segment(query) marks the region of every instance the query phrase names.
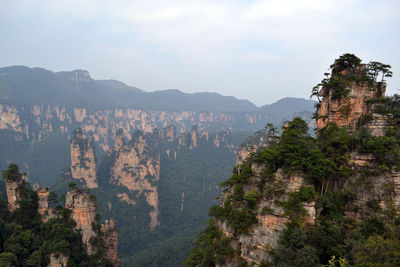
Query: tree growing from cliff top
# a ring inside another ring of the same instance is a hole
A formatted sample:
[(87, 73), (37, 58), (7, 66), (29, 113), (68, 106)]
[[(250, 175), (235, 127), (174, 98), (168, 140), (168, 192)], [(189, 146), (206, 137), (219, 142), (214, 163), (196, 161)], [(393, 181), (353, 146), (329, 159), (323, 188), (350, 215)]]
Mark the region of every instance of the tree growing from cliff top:
[(4, 179), (7, 181), (13, 181), (20, 180), (23, 176), (23, 174), (19, 172), (19, 170), (18, 165), (14, 164), (10, 164), (7, 170), (4, 170), (2, 174), (3, 179)]
[(77, 184), (75, 182), (71, 182), (67, 185), (73, 190), (77, 188)]
[(367, 64), (362, 64), (360, 59), (353, 54), (347, 53), (338, 58), (330, 67), (333, 74), (325, 73), (325, 78), (313, 88), (310, 98), (316, 96), (321, 103), (320, 97), (330, 94), (333, 100), (339, 100), (347, 96), (350, 91), (349, 88), (355, 83), (367, 83), (371, 88), (375, 87), (379, 90), (380, 86), (377, 86), (377, 79), (381, 74), (381, 78), (380, 82), (383, 82), (386, 77), (392, 77), (392, 73), (390, 65), (374, 61)]
[(335, 73), (337, 73), (344, 70), (348, 70), (353, 69), (361, 64), (361, 59), (354, 55), (354, 54), (347, 53), (345, 54), (344, 54), (337, 59), (335, 61), (330, 67), (333, 71)]
[(391, 66), (387, 64), (380, 63), (380, 62), (373, 61), (369, 63), (367, 67), (367, 73), (373, 81), (376, 81), (379, 75), (383, 75), (381, 77), (381, 82), (383, 82), (385, 77), (392, 77), (393, 74), (391, 70)]

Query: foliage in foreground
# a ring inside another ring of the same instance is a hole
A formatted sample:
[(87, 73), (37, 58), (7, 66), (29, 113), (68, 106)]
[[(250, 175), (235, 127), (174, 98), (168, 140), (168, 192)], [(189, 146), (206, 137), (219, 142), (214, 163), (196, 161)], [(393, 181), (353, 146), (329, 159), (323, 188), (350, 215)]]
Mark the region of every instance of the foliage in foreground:
[[(226, 222), (233, 228), (235, 234), (234, 239), (241, 234), (247, 234), (255, 222), (257, 204), (261, 197), (278, 199), (284, 192), (273, 179), (278, 168), (287, 173), (302, 172), (314, 185), (315, 191), (311, 188), (303, 187), (300, 191), (289, 194), (288, 200), (281, 203), (287, 216), (291, 219), (281, 236), (277, 248), (266, 251), (272, 258), (271, 266), (346, 266), (350, 265), (361, 266), (400, 266), (399, 246), (400, 242), (400, 218), (394, 209), (393, 203), (389, 201), (385, 211), (379, 205), (379, 200), (372, 193), (364, 208), (356, 203), (356, 194), (354, 190), (358, 185), (348, 186), (355, 173), (349, 161), (351, 151), (373, 155), (375, 160), (372, 164), (361, 171), (358, 182), (365, 185), (372, 185), (377, 176), (387, 174), (400, 169), (400, 97), (396, 96), (373, 100), (378, 106), (377, 112), (384, 115), (393, 114), (385, 130), (385, 135), (380, 137), (372, 136), (365, 124), (371, 119), (365, 116), (360, 118), (357, 129), (352, 133), (331, 123), (318, 131), (316, 139), (307, 134), (307, 124), (297, 117), (287, 125), (278, 143), (259, 150), (240, 166), (235, 169), (231, 177), (221, 185), (226, 187), (223, 205), (210, 208), (210, 213), (217, 221)], [(186, 262), (186, 266), (203, 266), (206, 259), (214, 265), (221, 262), (220, 255), (224, 261), (231, 258), (211, 247), (218, 243), (213, 243), (210, 237), (207, 242), (203, 242), (208, 230), (199, 235), (195, 248)], [(319, 214), (316, 224), (307, 226), (302, 223), (301, 201), (316, 201)], [(263, 164), (261, 181), (253, 178), (251, 167), (253, 163)], [(363, 220), (358, 220), (348, 214), (356, 211), (363, 208)], [(222, 240), (223, 234), (216, 229), (214, 240)], [(244, 187), (250, 185), (255, 190), (245, 192)], [(270, 212), (267, 208), (260, 211), (265, 214)], [(241, 253), (236, 251), (236, 255)]]
[[(29, 183), (23, 182), (20, 188), (22, 195), (22, 199), (19, 203), (20, 207), (12, 212), (8, 211), (7, 204), (4, 200), (0, 200), (0, 266), (47, 266), (49, 262), (49, 255), (53, 253), (62, 253), (69, 257), (68, 263), (68, 267), (79, 266), (113, 266), (105, 260), (101, 249), (97, 254), (89, 256), (83, 246), (81, 232), (74, 230), (75, 222), (70, 216), (71, 211), (60, 206), (55, 207), (56, 217), (43, 224), (41, 217), (37, 212), (38, 204), (38, 198), (36, 193), (30, 187)], [(19, 173), (17, 165), (11, 164), (7, 170), (3, 171), (3, 179), (8, 180), (19, 179), (22, 175)]]

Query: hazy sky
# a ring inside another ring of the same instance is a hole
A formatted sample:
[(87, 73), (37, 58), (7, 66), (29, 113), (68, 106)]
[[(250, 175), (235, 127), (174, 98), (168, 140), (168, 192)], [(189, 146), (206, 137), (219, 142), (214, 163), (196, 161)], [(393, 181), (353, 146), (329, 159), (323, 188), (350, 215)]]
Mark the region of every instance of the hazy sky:
[(346, 52), (354, 53), (366, 62), (379, 61), (392, 65), (394, 76), (388, 80), (388, 94), (394, 94), (400, 86), (400, 1), (373, 0), (273, 0), (259, 1), (243, 0), (211, 1), (183, 0), (140, 1), (126, 0), (68, 0), (64, 1), (52, 0), (0, 0), (0, 66), (23, 65), (46, 68), (54, 71), (80, 69), (87, 69), (95, 79), (116, 79), (148, 91), (176, 88), (186, 92), (208, 91), (248, 99), (258, 105), (267, 104), (287, 96), (308, 98), (312, 87), (318, 83), (334, 59)]

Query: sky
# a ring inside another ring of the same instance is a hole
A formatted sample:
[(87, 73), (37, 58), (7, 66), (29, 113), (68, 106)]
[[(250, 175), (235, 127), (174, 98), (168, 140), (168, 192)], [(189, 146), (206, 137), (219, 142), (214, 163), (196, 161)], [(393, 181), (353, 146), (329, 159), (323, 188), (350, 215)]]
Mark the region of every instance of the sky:
[(182, 0), (142, 0), (0, 0), (0, 66), (21, 65), (32, 67), (40, 67), (54, 71), (81, 69), (88, 70), (94, 79), (115, 79), (147, 91), (178, 89), (184, 92), (214, 92), (252, 101), (258, 106), (271, 103), (284, 97), (309, 97), (313, 86), (317, 85), (334, 60), (344, 53), (353, 53), (365, 62), (378, 61), (392, 65), (393, 77), (388, 79), (387, 94), (400, 93), (400, 1), (396, 0), (251, 0)]

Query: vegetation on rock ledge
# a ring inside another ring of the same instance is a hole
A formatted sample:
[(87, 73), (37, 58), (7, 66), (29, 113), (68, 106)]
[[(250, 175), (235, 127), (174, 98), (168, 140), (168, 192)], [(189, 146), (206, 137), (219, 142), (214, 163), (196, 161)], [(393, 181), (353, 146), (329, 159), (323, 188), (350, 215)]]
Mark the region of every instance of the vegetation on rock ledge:
[[(307, 134), (308, 128), (305, 122), (298, 118), (291, 121), (284, 129), (278, 142), (260, 149), (240, 165), (235, 168), (231, 177), (222, 184), (225, 188), (221, 205), (210, 208), (210, 213), (213, 217), (208, 228), (200, 234), (196, 242), (196, 247), (185, 263), (189, 266), (210, 266), (232, 262), (247, 265), (241, 256), (242, 252), (231, 247), (239, 237), (251, 235), (253, 226), (257, 223), (257, 215), (263, 216), (274, 213), (273, 207), (262, 205), (271, 200), (283, 209), (283, 214), (288, 220), (276, 248), (266, 247), (264, 252), (268, 260), (255, 264), (263, 266), (318, 266), (322, 264), (334, 266), (340, 261), (342, 265), (369, 266), (400, 266), (400, 215), (393, 202), (393, 184), (384, 180), (400, 169), (400, 98), (396, 96), (374, 100), (376, 113), (387, 115), (387, 125), (383, 136), (373, 136), (367, 124), (374, 118), (368, 114), (360, 118), (357, 128), (351, 132), (332, 123), (318, 130), (315, 139)], [(318, 95), (321, 86), (335, 91), (332, 97), (339, 99), (346, 96), (346, 82), (354, 81), (362, 83), (374, 81), (380, 72), (383, 78), (391, 76), (390, 66), (372, 61), (365, 70), (360, 67), (361, 60), (350, 54), (345, 54), (332, 64), (333, 74), (314, 89), (313, 94)], [(286, 189), (277, 177), (280, 170), (287, 174), (301, 174), (312, 186), (303, 186), (298, 190), (285, 195)], [(315, 223), (307, 223), (307, 214), (301, 204), (314, 202), (317, 211)], [(230, 239), (221, 230), (221, 222), (233, 229)], [(356, 165), (353, 160), (355, 155), (371, 160), (361, 165)], [(223, 244), (228, 248), (221, 252), (217, 247)], [(375, 190), (383, 190), (380, 196)], [(335, 79), (341, 75), (340, 81)]]
[[(4, 200), (0, 200), (0, 266), (47, 266), (50, 260), (49, 256), (53, 253), (57, 254), (61, 253), (68, 257), (68, 267), (79, 266), (113, 266), (105, 260), (101, 250), (94, 255), (89, 256), (83, 246), (81, 233), (75, 230), (75, 222), (70, 216), (71, 210), (58, 206), (55, 209), (55, 216), (45, 223), (42, 222), (41, 217), (37, 212), (38, 206), (38, 197), (36, 192), (32, 190), (29, 183), (23, 182), (19, 189), (22, 198), (16, 211), (9, 212), (7, 208), (7, 204)], [(6, 180), (20, 179), (22, 175), (19, 171), (17, 165), (11, 164), (7, 170), (3, 171), (3, 178)]]

